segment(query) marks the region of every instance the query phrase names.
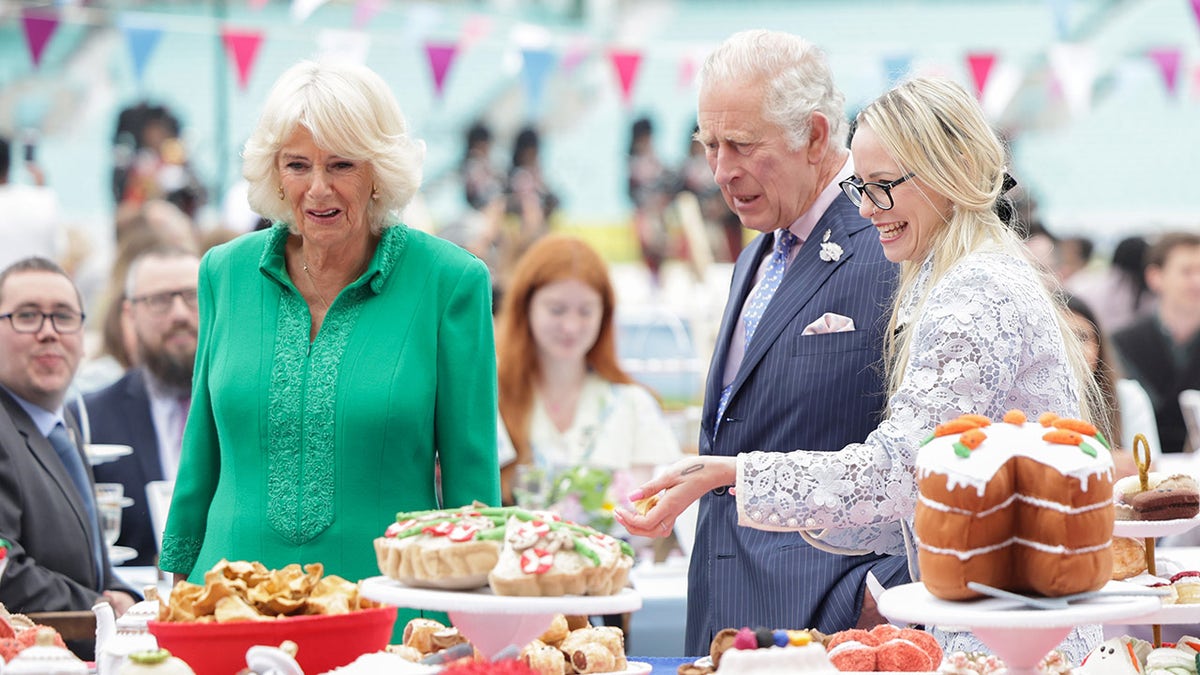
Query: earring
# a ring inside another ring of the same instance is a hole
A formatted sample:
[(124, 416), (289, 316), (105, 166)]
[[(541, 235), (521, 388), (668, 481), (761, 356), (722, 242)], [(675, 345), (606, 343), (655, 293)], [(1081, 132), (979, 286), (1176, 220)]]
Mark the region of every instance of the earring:
[(281, 201), (284, 200), (285, 196), (284, 189), (282, 185), (283, 184), (280, 184), (277, 191), (278, 195), (278, 197)]
[(374, 182), (372, 185), (371, 199), (375, 200), (379, 200), (379, 192)]

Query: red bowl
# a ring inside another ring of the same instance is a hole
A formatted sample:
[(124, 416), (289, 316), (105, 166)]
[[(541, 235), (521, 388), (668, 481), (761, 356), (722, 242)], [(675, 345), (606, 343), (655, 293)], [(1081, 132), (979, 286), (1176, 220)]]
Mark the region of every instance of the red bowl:
[(360, 655), (383, 650), (390, 641), (398, 607), (386, 606), (342, 614), (287, 617), (271, 621), (218, 623), (148, 622), (148, 631), (156, 637), (159, 646), (189, 664), (197, 675), (233, 675), (246, 667), (245, 655), (248, 648), (257, 645), (277, 646), (285, 640), (292, 640), (298, 647), (296, 659), (307, 675), (317, 675), (352, 662)]

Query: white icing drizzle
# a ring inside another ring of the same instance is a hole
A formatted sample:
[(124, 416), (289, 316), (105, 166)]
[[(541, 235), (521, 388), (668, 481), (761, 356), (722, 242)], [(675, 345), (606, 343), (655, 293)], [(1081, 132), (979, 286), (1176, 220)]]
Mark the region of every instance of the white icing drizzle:
[(1060, 503), (1021, 494), (1010, 495), (1006, 500), (991, 508), (977, 513), (971, 510), (954, 507), (928, 498), (923, 493), (918, 496), (920, 503), (930, 508), (938, 511), (963, 515), (971, 515), (978, 518), (983, 518), (1008, 507), (1015, 501), (1020, 501), (1037, 507), (1060, 512), (1069, 515), (1078, 515), (1086, 512), (1111, 506), (1110, 502), (1103, 500), (1099, 502), (1080, 507), (1073, 507)]
[(1059, 555), (1076, 555), (1090, 553), (1106, 549), (1111, 545), (1111, 541), (1092, 546), (1079, 548), (1068, 548), (1064, 546), (1049, 545), (1017, 537), (1012, 537), (1007, 540), (998, 544), (964, 551), (931, 546), (923, 542), (918, 542), (919, 548), (936, 554), (951, 555), (965, 561), (977, 555), (981, 555), (1005, 548), (1013, 544), (1026, 546), (1047, 553)]
[(1018, 425), (997, 422), (981, 429), (987, 438), (966, 458), (956, 455), (954, 448), (961, 434), (953, 434), (933, 439), (918, 450), (915, 465), (918, 475), (922, 478), (935, 474), (947, 475), (947, 488), (952, 490), (958, 487), (974, 487), (982, 497), (987, 484), (1006, 462), (1015, 457), (1026, 457), (1053, 468), (1063, 475), (1078, 478), (1083, 491), (1087, 492), (1092, 475), (1112, 478), (1114, 471), (1110, 451), (1093, 436), (1083, 435), (1084, 442), (1096, 451), (1097, 457), (1088, 456), (1080, 447), (1046, 442), (1041, 436), (1054, 429), (1033, 421)]

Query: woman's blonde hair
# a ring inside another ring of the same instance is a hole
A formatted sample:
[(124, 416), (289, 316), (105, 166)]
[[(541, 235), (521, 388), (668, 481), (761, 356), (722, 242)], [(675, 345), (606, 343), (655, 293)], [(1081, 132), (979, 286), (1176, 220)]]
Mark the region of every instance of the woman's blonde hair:
[(423, 141), (409, 138), (406, 121), (399, 106), (387, 85), (380, 76), (364, 66), (342, 61), (303, 61), (286, 70), (276, 82), (266, 101), (262, 114), (243, 151), (243, 175), (249, 183), (248, 200), (252, 209), (263, 217), (295, 227), (290, 207), (279, 195), (281, 181), (277, 157), (281, 146), (298, 127), (306, 128), (321, 149), (352, 160), (369, 162), (376, 191), (366, 210), (372, 232), (378, 234), (384, 227), (398, 223), (401, 213), (420, 187), (425, 147)]
[[(967, 255), (982, 250), (997, 251), (1030, 261), (1027, 250), (1013, 228), (1001, 221), (995, 210), (998, 199), (1003, 199), (1007, 157), (1006, 148), (987, 121), (977, 101), (961, 86), (945, 78), (923, 77), (907, 81), (878, 98), (859, 113), (857, 124), (871, 129), (904, 174), (914, 173), (924, 185), (948, 199), (952, 205), (946, 222), (931, 235), (932, 276), (915, 308), (914, 315), (921, 316), (930, 289)], [(1080, 342), (1069, 326), (1063, 301), (1049, 290), (1055, 283), (1031, 261), (1031, 268), (1043, 278), (1038, 288), (1055, 309), (1056, 319), (1071, 369), (1080, 387), (1080, 414), (1106, 430), (1107, 416), (1098, 387), (1085, 359)], [(899, 286), (884, 345), (890, 394), (898, 390), (911, 355), (912, 330), (899, 330), (899, 300), (914, 289), (923, 260), (901, 262)]]

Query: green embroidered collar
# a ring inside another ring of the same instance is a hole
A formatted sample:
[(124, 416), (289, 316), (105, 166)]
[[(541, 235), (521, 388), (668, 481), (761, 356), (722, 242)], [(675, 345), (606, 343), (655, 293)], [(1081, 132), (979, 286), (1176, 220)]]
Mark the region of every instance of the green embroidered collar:
[[(385, 227), (370, 263), (361, 276), (346, 288), (352, 288), (367, 285), (372, 293), (378, 295), (381, 291), (407, 242), (408, 228), (402, 224)], [(260, 259), (259, 268), (263, 274), (285, 287), (295, 289), (295, 285), (289, 277), (286, 270), (285, 250), (290, 231), (285, 223), (276, 223), (271, 229)]]

